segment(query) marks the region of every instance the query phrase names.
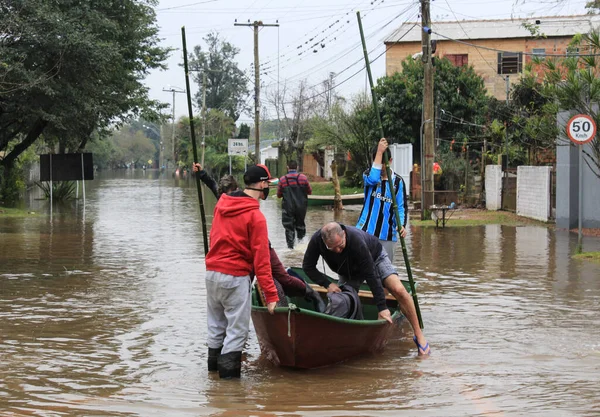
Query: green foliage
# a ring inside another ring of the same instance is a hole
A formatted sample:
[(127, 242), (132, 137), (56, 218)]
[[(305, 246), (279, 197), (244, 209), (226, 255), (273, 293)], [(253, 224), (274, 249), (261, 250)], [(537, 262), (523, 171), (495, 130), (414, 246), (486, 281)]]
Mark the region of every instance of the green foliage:
[(358, 96), (353, 101), (348, 111), (338, 104), (334, 105), (331, 111), (331, 118), (316, 117), (311, 120), (313, 134), (310, 140), (306, 142), (304, 150), (308, 152), (316, 152), (327, 146), (336, 146), (338, 151), (349, 151), (353, 162), (356, 164), (358, 173), (367, 168), (371, 163), (371, 153), (377, 137), (372, 124), (372, 107), (366, 97)]
[(23, 179), (18, 170), (8, 170), (0, 164), (0, 203), (3, 204), (12, 205), (19, 200), (21, 192), (24, 190), (25, 186)]
[(203, 95), (203, 77), (206, 76), (206, 103), (207, 109), (222, 111), (235, 121), (239, 118), (242, 113), (248, 109), (245, 98), (248, 94), (247, 83), (247, 78), (236, 62), (235, 58), (240, 50), (228, 42), (222, 40), (217, 32), (212, 32), (203, 38), (207, 46), (204, 50), (199, 45), (194, 47), (194, 51), (189, 55), (189, 65), (191, 70), (196, 71), (192, 73), (192, 78), (199, 86), (199, 91), (195, 97), (199, 106), (202, 107)]
[[(587, 33), (574, 37), (570, 46), (585, 52), (584, 56), (577, 56), (562, 58), (549, 58), (541, 64), (544, 70), (543, 81), (536, 89), (540, 94), (548, 99), (548, 104), (544, 109), (549, 112), (567, 108), (573, 115), (579, 113), (588, 114), (595, 119), (597, 126), (600, 121), (600, 113), (591, 103), (600, 103), (600, 63), (596, 57), (600, 52), (600, 32), (597, 28)], [(597, 136), (591, 141), (591, 152), (584, 151), (585, 161), (595, 175), (600, 179), (600, 142)], [(550, 123), (544, 120), (533, 120), (532, 122), (534, 129), (538, 125), (545, 130), (550, 128)], [(558, 132), (561, 136), (562, 140), (567, 141), (565, 132)]]
[(242, 138), (248, 139), (250, 136), (250, 127), (246, 123), (242, 123), (239, 129), (239, 132), (237, 138), (244, 139)]
[(50, 199), (50, 184), (52, 187), (52, 199), (53, 203), (61, 203), (70, 200), (75, 199), (76, 183), (75, 181), (55, 181), (51, 182), (36, 182), (36, 185), (42, 190), (44, 194), (46, 199)]
[[(458, 191), (465, 182), (465, 170), (469, 169), (468, 163), (464, 156), (464, 152), (457, 153), (444, 144), (440, 148), (436, 158), (442, 168), (442, 172), (440, 180), (440, 188), (446, 190), (451, 190)], [(469, 170), (468, 174), (471, 178), (472, 174)]]
[(89, 143), (86, 147), (86, 151), (94, 153), (94, 163), (98, 168), (103, 169), (121, 168), (128, 166), (132, 163), (136, 166), (147, 165), (147, 160), (156, 160), (158, 151), (157, 145), (149, 138), (145, 134), (143, 130), (135, 130), (132, 125), (127, 125), (113, 132), (111, 136), (106, 138), (96, 138)]
[(596, 14), (599, 12), (600, 8), (600, 0), (591, 0), (593, 1), (588, 1), (585, 6), (586, 9), (588, 9), (588, 14)]
[[(476, 74), (471, 66), (456, 67), (446, 58), (436, 60), (434, 81), (437, 106), (444, 111), (436, 123), (442, 137), (449, 138), (482, 134), (482, 128), (477, 127), (486, 121), (486, 109), (489, 102), (482, 78)], [(386, 135), (393, 143), (414, 143), (419, 150), (423, 94), (423, 62), (409, 57), (402, 62), (402, 72), (379, 79), (376, 89), (380, 104), (383, 128)], [(469, 122), (461, 124), (461, 120)]]
[(116, 168), (118, 165), (118, 161), (120, 158), (120, 151), (113, 141), (109, 138), (103, 139), (96, 138), (95, 140), (89, 142), (86, 147), (86, 151), (92, 153), (93, 155), (94, 164), (101, 170)]
[[(8, 169), (0, 164), (0, 202), (12, 205), (18, 202), (23, 192), (27, 186), (26, 181), (26, 176), (33, 164), (37, 162), (39, 158), (34, 149), (30, 148), (25, 151), (17, 161), (12, 169)], [(17, 141), (13, 141), (9, 145), (8, 149), (11, 149)]]
[(48, 145), (57, 146), (60, 153), (82, 149), (93, 131), (107, 134), (116, 121), (121, 122), (128, 117), (148, 113), (151, 118), (162, 105), (148, 98), (148, 89), (142, 81), (151, 69), (164, 67), (162, 63), (170, 51), (159, 46), (158, 30), (154, 8), (156, 0), (101, 0), (90, 2), (31, 0), (13, 0), (0, 3), (0, 26), (2, 33), (0, 40), (0, 150), (6, 150), (10, 141), (18, 142), (0, 163), (10, 170), (18, 156), (42, 135)]
[[(206, 136), (205, 145), (204, 168), (216, 179), (229, 172), (228, 139), (233, 137), (235, 126), (234, 120), (221, 111), (212, 108), (206, 115), (206, 127), (205, 132)], [(183, 117), (178, 120), (176, 131), (176, 138), (178, 161), (179, 166), (186, 166), (191, 167), (193, 160), (193, 150), (189, 126), (189, 118)], [(202, 121), (200, 118), (194, 118), (195, 135), (198, 149), (198, 158), (201, 159), (201, 147)], [(232, 170), (239, 171), (243, 171), (244, 165), (244, 161), (242, 157), (232, 157)]]

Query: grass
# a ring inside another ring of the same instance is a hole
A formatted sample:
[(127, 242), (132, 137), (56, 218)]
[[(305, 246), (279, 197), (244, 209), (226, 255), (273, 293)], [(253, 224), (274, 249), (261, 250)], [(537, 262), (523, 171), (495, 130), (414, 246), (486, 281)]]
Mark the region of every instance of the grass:
[(600, 252), (587, 252), (583, 253), (574, 255), (573, 256), (574, 259), (578, 259), (590, 261), (600, 264)]
[[(334, 196), (334, 191), (333, 184), (330, 182), (311, 182), (311, 184), (313, 195), (329, 195)], [(352, 194), (363, 194), (363, 187), (341, 187), (341, 195)]]
[(26, 210), (10, 208), (2, 207), (0, 205), (0, 218), (5, 217), (29, 217), (38, 215), (38, 213), (32, 212), (30, 212)]
[[(455, 227), (476, 226), (492, 224), (496, 224), (508, 226), (514, 226), (537, 225), (549, 227), (553, 227), (553, 225), (532, 219), (518, 216), (514, 213), (503, 211), (495, 211), (463, 209), (453, 212), (449, 219), (447, 219), (446, 227)], [(418, 219), (411, 219), (411, 225), (416, 226), (435, 226), (435, 221), (431, 220), (422, 221)], [(441, 228), (441, 220), (440, 225)]]

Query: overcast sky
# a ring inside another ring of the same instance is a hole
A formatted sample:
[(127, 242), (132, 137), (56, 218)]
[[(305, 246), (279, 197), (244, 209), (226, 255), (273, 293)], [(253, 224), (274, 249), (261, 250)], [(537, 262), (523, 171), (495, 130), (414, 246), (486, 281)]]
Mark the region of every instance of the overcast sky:
[[(335, 72), (336, 92), (348, 98), (355, 94), (365, 90), (366, 84), (363, 55), (356, 16), (356, 10), (361, 13), (374, 79), (384, 75), (385, 58), (383, 38), (406, 21), (419, 21), (419, 1), (399, 0), (161, 0), (156, 10), (162, 44), (176, 49), (167, 62), (169, 69), (165, 71), (154, 71), (146, 80), (152, 98), (172, 104), (172, 94), (162, 90), (168, 86), (185, 87), (185, 76), (182, 68), (181, 27), (185, 25), (188, 51), (196, 45), (204, 45), (202, 38), (212, 30), (219, 32), (223, 38), (240, 49), (238, 57), (239, 66), (253, 81), (253, 28), (234, 26), (234, 22), (245, 23), (260, 20), (264, 23), (279, 23), (280, 27), (264, 27), (259, 34), (259, 51), (261, 66), (261, 84), (264, 90), (285, 84), (292, 90), (305, 78), (310, 86), (317, 85), (328, 78), (330, 72)], [(562, 15), (585, 14), (585, 0), (436, 0), (431, 3), (431, 21), (447, 20), (504, 19), (514, 17), (536, 17)], [(176, 94), (175, 108), (177, 117), (188, 114), (185, 94)], [(238, 122), (253, 122), (251, 115), (243, 115)], [(249, 90), (253, 92), (254, 84), (248, 83)], [(192, 81), (192, 93), (198, 90)], [(247, 99), (253, 104), (253, 95)]]

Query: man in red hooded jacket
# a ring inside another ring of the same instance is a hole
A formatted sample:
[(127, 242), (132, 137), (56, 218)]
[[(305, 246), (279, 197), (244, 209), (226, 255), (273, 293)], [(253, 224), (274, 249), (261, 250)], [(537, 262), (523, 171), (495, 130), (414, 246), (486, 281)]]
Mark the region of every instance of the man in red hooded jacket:
[(273, 314), (278, 298), (271, 271), (269, 242), (266, 219), (260, 210), (259, 199), (267, 199), (271, 174), (265, 165), (255, 165), (249, 167), (244, 175), (245, 189), (228, 194), (223, 194), (216, 205), (210, 235), (210, 250), (206, 257), (206, 269), (208, 340), (209, 353), (208, 360), (209, 371), (219, 371), (220, 378), (239, 378), (241, 371), (241, 354), (249, 332), (251, 305), (250, 284), (253, 270), (260, 286), (264, 292), (269, 312)]

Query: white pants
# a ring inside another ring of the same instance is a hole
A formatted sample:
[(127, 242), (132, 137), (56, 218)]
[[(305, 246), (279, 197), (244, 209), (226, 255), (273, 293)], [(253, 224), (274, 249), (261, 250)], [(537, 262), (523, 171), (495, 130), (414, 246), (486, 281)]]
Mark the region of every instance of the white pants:
[(248, 337), (249, 330), (251, 306), (250, 276), (238, 277), (213, 271), (207, 271), (206, 276), (207, 300), (208, 347), (215, 349), (223, 346), (222, 354), (233, 352), (241, 352)]

